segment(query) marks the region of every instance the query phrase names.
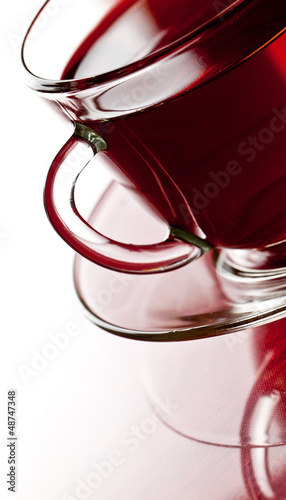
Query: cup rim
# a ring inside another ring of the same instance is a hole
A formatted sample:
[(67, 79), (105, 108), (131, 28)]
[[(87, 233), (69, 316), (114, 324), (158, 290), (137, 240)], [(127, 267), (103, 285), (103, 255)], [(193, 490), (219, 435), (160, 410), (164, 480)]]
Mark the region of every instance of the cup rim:
[(156, 62), (161, 58), (167, 56), (184, 44), (191, 43), (199, 36), (213, 25), (220, 23), (225, 23), (225, 17), (229, 18), (236, 13), (238, 8), (243, 6), (245, 3), (250, 4), (245, 0), (235, 0), (224, 9), (206, 22), (182, 37), (167, 45), (133, 62), (110, 71), (89, 77), (70, 79), (50, 79), (41, 77), (33, 73), (29, 68), (25, 60), (25, 48), (26, 42), (37, 20), (44, 9), (52, 0), (46, 0), (42, 7), (40, 8), (29, 27), (24, 38), (21, 49), (21, 59), (26, 75), (27, 85), (34, 90), (45, 93), (60, 93), (75, 92), (87, 89), (99, 84), (102, 85), (107, 83), (114, 82), (119, 78), (123, 78)]

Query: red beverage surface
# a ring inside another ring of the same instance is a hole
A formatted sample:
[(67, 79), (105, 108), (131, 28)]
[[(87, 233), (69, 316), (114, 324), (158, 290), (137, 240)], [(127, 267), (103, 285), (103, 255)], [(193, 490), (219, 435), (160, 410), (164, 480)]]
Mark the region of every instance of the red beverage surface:
[[(107, 141), (109, 148), (105, 154), (111, 159), (170, 224), (193, 231), (195, 222), (202, 230), (210, 242), (219, 246), (239, 248), (263, 247), (286, 239), (286, 205), (285, 201), (286, 183), (286, 35), (282, 36), (242, 64), (202, 86), (175, 95), (174, 99), (140, 112), (134, 112), (134, 103), (141, 107), (140, 97), (146, 89), (131, 89), (130, 95), (120, 96), (125, 103), (131, 100), (133, 105), (130, 115), (105, 121), (84, 122), (99, 132)], [(146, 55), (144, 51), (154, 52), (203, 24), (217, 13), (213, 2), (168, 1), (163, 3), (151, 0), (142, 2), (122, 2), (93, 32), (73, 56), (64, 73), (63, 78), (83, 78), (88, 67), (90, 74), (99, 74), (101, 63), (97, 46), (103, 39), (106, 50), (104, 57), (108, 62), (107, 70), (116, 69), (117, 55), (124, 53), (127, 64)], [(183, 65), (174, 66), (178, 82), (191, 65), (200, 78), (206, 67), (205, 56), (203, 52), (188, 53)], [(164, 78), (168, 79), (171, 75), (165, 74), (150, 82), (157, 93)], [(242, 37), (237, 43), (246, 43), (248, 33), (242, 31)], [(133, 45), (134, 27), (139, 30)], [(119, 31), (113, 32), (115, 19)], [(132, 4), (131, 8), (126, 10), (126, 4)], [(230, 18), (220, 22), (232, 22)]]

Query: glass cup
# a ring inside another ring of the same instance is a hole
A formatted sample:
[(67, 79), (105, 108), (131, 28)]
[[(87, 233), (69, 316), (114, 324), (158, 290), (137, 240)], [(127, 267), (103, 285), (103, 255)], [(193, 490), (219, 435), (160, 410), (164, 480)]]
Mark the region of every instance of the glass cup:
[[(29, 86), (58, 105), (74, 124), (74, 133), (55, 158), (48, 175), (45, 190), (45, 207), (51, 222), (62, 238), (80, 254), (95, 263), (113, 270), (137, 274), (154, 273), (174, 269), (187, 264), (213, 249), (217, 268), (224, 291), (232, 300), (237, 300), (237, 289), (233, 292), (233, 281), (246, 283), (246, 297), (239, 288), (239, 301), (248, 300), (249, 294), (261, 298), (284, 294), (286, 243), (285, 167), (286, 163), (286, 33), (286, 6), (284, 1), (246, 0), (227, 2), (172, 0), (162, 3), (157, 0), (61, 1), (46, 1), (27, 34), (23, 46), (23, 59)], [(75, 185), (82, 170), (91, 158), (99, 151), (105, 156), (124, 185), (135, 187), (166, 223), (168, 234), (165, 241), (147, 245), (124, 244), (109, 238), (98, 231), (83, 219), (76, 206)], [(82, 164), (72, 169), (68, 168), (69, 156), (77, 149), (82, 157)], [(282, 285), (268, 286), (277, 278), (283, 281)]]

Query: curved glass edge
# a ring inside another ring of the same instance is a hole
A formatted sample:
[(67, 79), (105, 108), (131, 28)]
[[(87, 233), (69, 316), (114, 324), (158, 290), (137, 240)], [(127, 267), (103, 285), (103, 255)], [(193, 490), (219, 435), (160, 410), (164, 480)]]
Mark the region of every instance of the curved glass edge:
[(93, 323), (105, 331), (114, 335), (132, 340), (136, 340), (150, 342), (176, 342), (198, 340), (239, 332), (248, 328), (262, 326), (270, 322), (278, 320), (286, 317), (286, 297), (283, 298), (266, 300), (263, 303), (263, 311), (260, 307), (256, 312), (252, 302), (252, 311), (243, 315), (240, 313), (237, 319), (231, 319), (222, 321), (215, 324), (190, 327), (183, 329), (177, 329), (157, 331), (148, 331), (131, 329), (118, 326), (108, 322), (93, 313), (80, 296), (77, 297), (83, 307), (85, 316)]
[(249, 5), (249, 0), (236, 0), (208, 21), (195, 30), (170, 44), (132, 63), (112, 71), (91, 77), (80, 79), (55, 80), (43, 78), (31, 72), (26, 64), (24, 55), (26, 42), (33, 27), (39, 16), (51, 0), (46, 0), (29, 27), (23, 41), (21, 49), (21, 58), (24, 69), (26, 73), (26, 81), (27, 85), (36, 91), (47, 93), (77, 92), (84, 89), (87, 89), (95, 85), (106, 83), (125, 76), (138, 70), (144, 68), (157, 61), (164, 56), (168, 55), (179, 46), (187, 42), (192, 42), (195, 38), (214, 24), (222, 23), (222, 20), (236, 12), (238, 7), (245, 3)]

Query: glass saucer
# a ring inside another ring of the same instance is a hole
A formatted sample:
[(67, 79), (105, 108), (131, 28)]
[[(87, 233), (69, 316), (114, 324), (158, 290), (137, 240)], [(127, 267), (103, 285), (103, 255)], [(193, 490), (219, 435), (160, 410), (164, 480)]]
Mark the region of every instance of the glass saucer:
[[(211, 251), (201, 258), (181, 268), (166, 273), (143, 275), (135, 275), (116, 272), (97, 266), (77, 254), (75, 262), (74, 279), (78, 296), (84, 305), (89, 319), (105, 330), (124, 337), (150, 341), (178, 341), (205, 338), (238, 331), (255, 326), (263, 325), (286, 316), (286, 298), (283, 293), (274, 298), (268, 298), (256, 300), (248, 294), (246, 300), (241, 300), (241, 294), (234, 291), (235, 283), (232, 284), (232, 296), (239, 299), (232, 300), (226, 295), (224, 283), (219, 277), (216, 269), (217, 251)], [(157, 242), (165, 238), (166, 226), (134, 190), (122, 185), (114, 181), (105, 192), (96, 206), (89, 220), (90, 224), (110, 237), (126, 243), (148, 244)]]

